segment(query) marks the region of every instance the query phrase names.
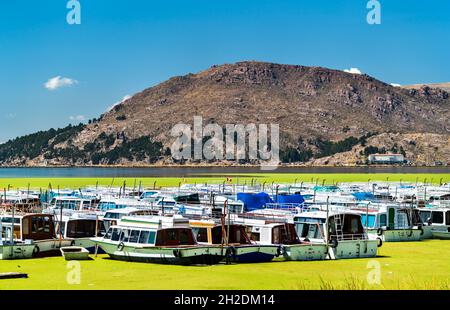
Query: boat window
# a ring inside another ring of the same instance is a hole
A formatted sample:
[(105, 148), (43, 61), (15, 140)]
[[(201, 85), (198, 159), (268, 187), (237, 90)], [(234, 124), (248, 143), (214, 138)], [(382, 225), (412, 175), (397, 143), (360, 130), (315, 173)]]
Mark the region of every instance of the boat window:
[(44, 217), (43, 222), (43, 231), (47, 233), (51, 232), (50, 231), (50, 218), (48, 217)]
[(130, 235), (129, 242), (132, 243), (137, 243), (139, 238), (139, 235), (140, 231), (138, 230), (132, 230)]
[[(11, 223), (12, 221), (12, 217), (4, 217), (0, 220), (4, 223)], [(14, 219), (14, 223), (16, 224), (20, 224), (20, 219), (16, 217)]]
[(29, 235), (29, 220), (28, 218), (24, 218), (23, 220), (22, 227), (22, 234), (25, 235)]
[(379, 225), (380, 227), (387, 226), (387, 215), (385, 214), (380, 214), (379, 219)]
[(72, 238), (79, 238), (94, 237), (95, 235), (96, 225), (96, 221), (94, 220), (72, 220), (68, 222), (67, 227), (67, 237)]
[(185, 228), (173, 228), (169, 229), (165, 229), (159, 230), (156, 239), (156, 246), (167, 246), (188, 245), (194, 245), (195, 243), (194, 237), (191, 229)]
[(180, 244), (184, 245), (185, 244), (189, 244), (189, 235), (188, 231), (184, 230), (180, 232)]
[(448, 211), (445, 212), (446, 216), (446, 225), (450, 225), (450, 212)]
[(398, 223), (397, 223), (399, 228), (408, 228), (410, 225), (409, 217), (406, 211), (402, 210), (398, 212)]
[(444, 222), (444, 219), (443, 212), (441, 211), (433, 211), (432, 214), (432, 223), (441, 224), (445, 223)]
[(43, 218), (39, 217), (32, 217), (31, 221), (32, 223), (32, 233), (39, 233), (44, 231), (44, 222)]
[(104, 236), (104, 239), (111, 239), (113, 229), (111, 228), (110, 227)]
[(308, 223), (325, 223), (325, 219), (317, 218), (316, 218), (298, 217), (294, 219), (295, 222)]
[[(375, 223), (375, 220), (376, 216), (372, 214), (369, 214), (368, 217), (367, 216), (366, 214), (362, 214), (361, 217), (361, 219), (363, 226), (372, 227), (374, 227)], [(368, 219), (368, 221), (366, 220), (366, 216)]]
[(320, 238), (319, 235), (320, 232), (317, 225), (315, 224), (307, 224), (309, 225), (305, 225), (307, 230), (306, 237), (309, 239), (316, 239)]
[(109, 219), (118, 219), (120, 218), (120, 214), (111, 212), (107, 212), (104, 217), (104, 218)]
[[(342, 233), (345, 235), (361, 235), (364, 233), (364, 229), (361, 222), (361, 217), (356, 215), (346, 214), (343, 218), (343, 224)], [(333, 223), (333, 229), (335, 232), (335, 226)], [(330, 221), (330, 225), (331, 223), (333, 221)]]
[(128, 242), (129, 240), (130, 234), (130, 230), (126, 229), (123, 229), (121, 234), (120, 241), (124, 242)]
[(431, 211), (428, 211), (420, 210), (420, 217), (422, 221), (422, 222), (427, 223), (428, 221), (431, 217)]
[(356, 234), (361, 231), (359, 231), (359, 227), (360, 221), (359, 223), (358, 219), (354, 218), (352, 219), (351, 220), (351, 233), (354, 234)]
[(156, 237), (156, 233), (155, 231), (151, 231), (148, 238), (148, 243), (150, 244), (154, 244), (155, 242)]
[(295, 226), (292, 224), (285, 224), (273, 228), (272, 231), (272, 243), (275, 244), (295, 244), (300, 243), (298, 239), (297, 235), (295, 231)]
[(139, 241), (137, 241), (141, 244), (145, 244), (148, 243), (149, 236), (150, 232), (148, 231), (141, 231), (139, 238)]
[(208, 242), (207, 229), (207, 228), (192, 228), (194, 235), (196, 238), (197, 242)]
[(142, 244), (154, 244), (155, 242), (155, 240), (156, 232), (152, 231), (141, 231), (139, 238), (139, 243)]
[(250, 238), (252, 239), (250, 240), (256, 241), (260, 241), (260, 233), (258, 232), (251, 232)]
[(111, 240), (114, 241), (119, 241), (121, 230), (117, 228), (114, 228), (112, 232)]

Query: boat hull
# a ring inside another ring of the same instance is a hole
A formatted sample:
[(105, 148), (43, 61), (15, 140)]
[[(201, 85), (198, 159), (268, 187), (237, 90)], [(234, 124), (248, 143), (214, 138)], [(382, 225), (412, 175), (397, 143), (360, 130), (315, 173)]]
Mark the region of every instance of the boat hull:
[(249, 263), (268, 262), (272, 261), (274, 257), (280, 255), (279, 247), (274, 245), (243, 245), (239, 246), (231, 246), (227, 248), (226, 252), (227, 256), (231, 262), (240, 263)]
[(376, 230), (370, 230), (368, 234), (375, 235), (379, 238), (384, 242), (400, 242), (419, 241), (423, 239), (425, 234), (425, 230), (415, 228), (417, 229), (401, 229), (383, 230), (381, 235), (378, 234)]
[(327, 258), (332, 259), (339, 259), (362, 258), (371, 258), (376, 257), (379, 244), (379, 240), (342, 240), (337, 243), (337, 246), (333, 247), (329, 246)]
[(0, 246), (0, 260), (19, 259), (29, 259), (33, 257), (35, 246), (34, 244), (22, 244), (20, 245), (4, 245)]
[(222, 253), (225, 252), (219, 247), (206, 246), (182, 247), (137, 247), (125, 245), (121, 247), (116, 244), (106, 242), (98, 241), (98, 245), (112, 258), (117, 260), (138, 262), (162, 264), (191, 265), (210, 265), (219, 263), (224, 257)]
[(71, 245), (72, 241), (70, 240), (63, 239), (63, 240), (54, 239), (50, 239), (48, 240), (42, 240), (34, 241), (35, 248), (34, 249), (33, 257), (42, 257), (55, 256), (59, 256), (61, 255), (60, 248), (62, 247), (66, 247)]
[(299, 261), (305, 261), (322, 260), (326, 259), (328, 255), (327, 248), (326, 244), (299, 244), (297, 245), (283, 245), (283, 256), (286, 260)]
[(446, 240), (450, 240), (450, 232), (446, 231), (433, 231), (432, 234), (433, 238), (436, 239)]

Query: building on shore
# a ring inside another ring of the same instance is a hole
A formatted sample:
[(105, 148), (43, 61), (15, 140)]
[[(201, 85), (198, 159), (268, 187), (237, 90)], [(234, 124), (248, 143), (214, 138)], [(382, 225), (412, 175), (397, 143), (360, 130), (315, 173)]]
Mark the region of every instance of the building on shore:
[(401, 154), (372, 154), (368, 156), (368, 163), (371, 164), (402, 164), (406, 162), (405, 160), (405, 156)]

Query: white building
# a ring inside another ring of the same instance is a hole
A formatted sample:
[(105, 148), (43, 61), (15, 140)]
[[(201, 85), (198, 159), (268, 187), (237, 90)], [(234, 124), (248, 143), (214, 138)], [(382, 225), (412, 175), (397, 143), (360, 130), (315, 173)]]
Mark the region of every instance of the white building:
[(405, 158), (404, 155), (400, 154), (373, 154), (369, 155), (368, 160), (370, 164), (400, 164), (405, 162)]

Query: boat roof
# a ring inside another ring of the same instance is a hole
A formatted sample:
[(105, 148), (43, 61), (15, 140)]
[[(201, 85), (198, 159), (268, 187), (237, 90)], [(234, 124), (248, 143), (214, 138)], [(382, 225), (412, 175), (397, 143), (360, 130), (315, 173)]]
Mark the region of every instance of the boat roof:
[(162, 229), (169, 228), (190, 228), (189, 221), (188, 219), (178, 215), (173, 216), (127, 216), (122, 218), (120, 222), (117, 226), (135, 227), (142, 228)]

